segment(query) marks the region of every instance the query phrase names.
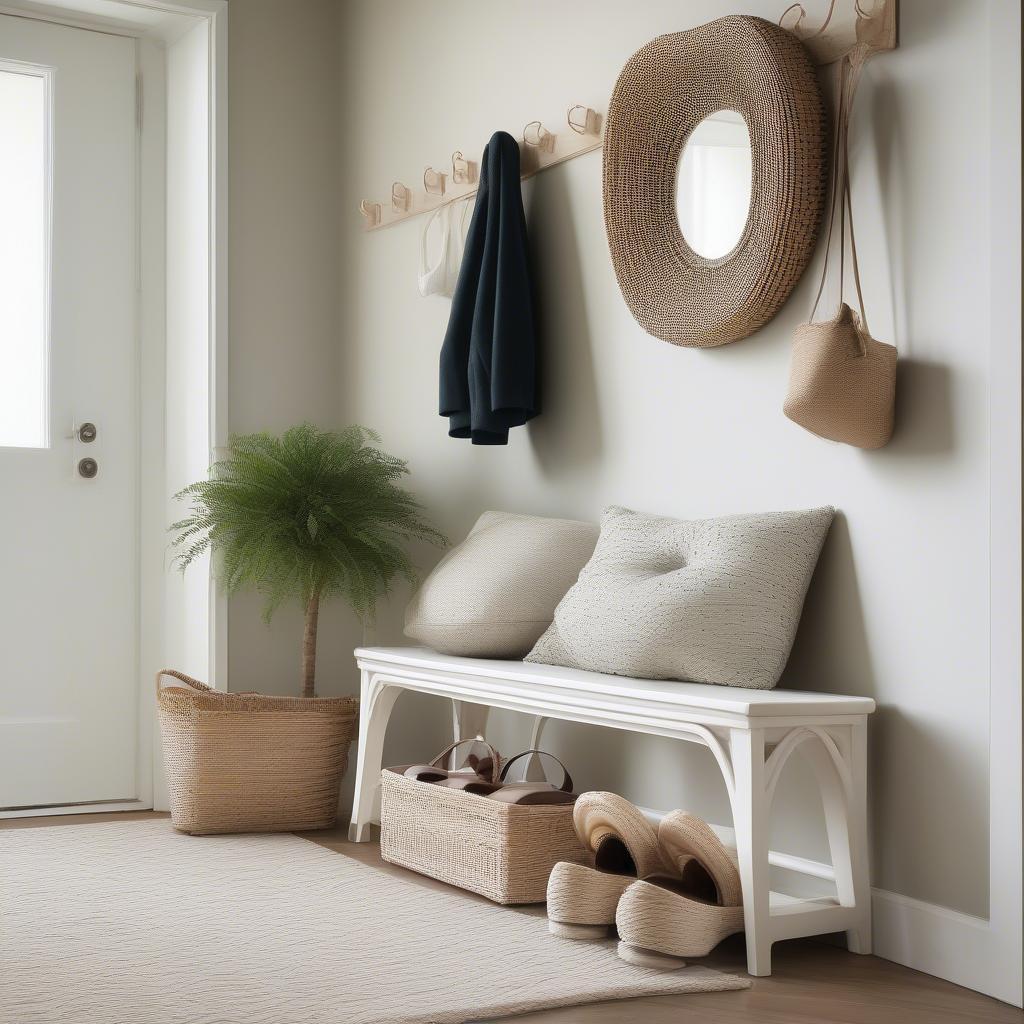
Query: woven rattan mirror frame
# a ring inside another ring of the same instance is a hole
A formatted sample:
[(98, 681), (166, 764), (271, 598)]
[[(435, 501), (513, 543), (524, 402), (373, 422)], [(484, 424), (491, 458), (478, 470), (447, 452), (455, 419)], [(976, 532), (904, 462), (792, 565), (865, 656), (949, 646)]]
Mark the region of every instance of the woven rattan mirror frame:
[[(606, 231), (619, 286), (634, 317), (647, 333), (680, 346), (713, 347), (740, 340), (757, 330), (775, 315), (808, 265), (817, 238), (827, 186), (827, 130), (825, 109), (816, 75), (802, 43), (788, 32), (760, 18), (732, 15), (690, 30), (657, 37), (634, 54), (621, 72), (612, 95), (606, 121), (603, 157), (603, 196)], [(723, 258), (709, 261), (695, 253), (684, 239), (676, 213), (676, 171), (681, 151), (694, 128), (706, 117), (722, 109), (737, 110), (746, 121), (751, 141), (752, 175), (751, 203), (746, 226), (737, 246)]]

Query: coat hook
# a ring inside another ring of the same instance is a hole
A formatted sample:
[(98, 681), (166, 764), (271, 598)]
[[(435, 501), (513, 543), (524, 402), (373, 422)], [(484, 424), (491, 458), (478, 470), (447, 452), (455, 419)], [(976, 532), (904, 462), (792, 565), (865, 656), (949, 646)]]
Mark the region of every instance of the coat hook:
[(446, 174), (435, 170), (429, 166), (424, 170), (423, 183), (425, 192), (429, 195), (444, 196), (446, 187)]
[(392, 201), (392, 208), (396, 213), (408, 212), (411, 206), (411, 191), (401, 183), (397, 181), (393, 183), (391, 195)]
[[(778, 24), (789, 31), (801, 38), (813, 37), (823, 34), (831, 22), (835, 9), (836, 0), (830, 0), (829, 8), (821, 25), (815, 32), (809, 33), (801, 30), (806, 14), (803, 4), (798, 2), (790, 4), (779, 18)], [(787, 18), (793, 11), (797, 11), (795, 20), (789, 25), (785, 24)], [(862, 17), (857, 0), (854, 1), (858, 16)]]
[(545, 128), (539, 120), (529, 122), (524, 128), (522, 137), (524, 144), (532, 148), (547, 152), (554, 151), (555, 136)]
[(898, 45), (897, 0), (842, 0), (841, 15), (837, 14), (837, 0), (830, 0), (820, 22), (809, 23), (807, 9), (802, 2), (791, 2), (779, 18), (779, 25), (799, 38), (809, 50), (815, 65), (824, 66), (849, 56), (856, 67), (860, 67), (875, 54), (895, 49)]
[(382, 208), (380, 202), (374, 202), (364, 199), (359, 203), (359, 210), (366, 220), (366, 227), (370, 228), (378, 226), (381, 221)]
[(465, 159), (461, 151), (457, 150), (452, 155), (452, 180), (454, 184), (468, 184), (473, 183), (476, 179), (476, 163)]
[[(581, 104), (576, 104), (567, 111), (567, 123), (570, 129), (578, 134), (600, 135), (601, 126), (601, 116), (592, 109)], [(582, 112), (581, 116), (578, 112)]]

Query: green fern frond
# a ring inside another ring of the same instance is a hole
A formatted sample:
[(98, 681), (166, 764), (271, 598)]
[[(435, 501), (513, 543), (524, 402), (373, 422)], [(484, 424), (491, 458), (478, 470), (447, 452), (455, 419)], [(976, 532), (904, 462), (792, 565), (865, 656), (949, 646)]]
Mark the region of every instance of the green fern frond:
[(182, 570), (208, 551), (213, 551), (215, 571), (229, 594), (250, 586), (265, 595), (267, 617), (284, 602), (298, 599), (306, 608), (314, 598), (340, 597), (362, 618), (370, 617), (379, 599), (389, 593), (396, 578), (415, 581), (417, 575), (404, 547), (413, 540), (445, 545), (445, 538), (426, 520), (420, 503), (399, 485), (408, 470), (405, 462), (381, 450), (378, 434), (357, 425), (333, 433), (304, 423), (277, 437), (264, 433), (236, 436), (230, 440), (228, 457), (212, 466), (209, 479), (186, 486), (176, 497), (190, 504), (190, 515), (172, 524), (176, 562)]

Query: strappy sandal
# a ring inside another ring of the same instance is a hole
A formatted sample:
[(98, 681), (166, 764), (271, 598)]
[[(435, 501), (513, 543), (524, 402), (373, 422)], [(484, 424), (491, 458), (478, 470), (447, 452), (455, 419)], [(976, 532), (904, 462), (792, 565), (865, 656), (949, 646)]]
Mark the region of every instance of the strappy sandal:
[[(518, 805), (544, 805), (573, 803), (578, 797), (573, 791), (573, 781), (563, 763), (557, 758), (543, 751), (532, 749), (515, 754), (505, 763), (500, 776), (502, 785), (496, 790), (488, 794), (488, 798), (496, 801)], [(563, 777), (561, 784), (557, 786), (550, 782), (527, 781), (507, 782), (510, 767), (517, 761), (527, 756), (544, 756), (555, 762), (562, 771)]]
[(676, 811), (666, 816), (659, 825), (658, 838), (662, 852), (678, 871), (675, 877), (651, 875), (634, 882), (624, 892), (618, 904), (615, 920), (620, 940), (617, 952), (622, 959), (635, 965), (673, 971), (685, 965), (684, 957), (702, 957), (727, 936), (742, 931), (744, 926), (740, 876), (733, 858), (709, 826), (694, 815)]
[(574, 807), (574, 823), (579, 840), (595, 854), (595, 867), (565, 862), (557, 863), (548, 879), (547, 906), (550, 933), (564, 937), (583, 939), (605, 937), (616, 920), (616, 911), (621, 895), (640, 877), (651, 875), (673, 876), (676, 872), (662, 857), (655, 829), (634, 805), (618, 795), (605, 792), (588, 792), (579, 796)]
[[(500, 756), (486, 741), (476, 738), (459, 740), (445, 749), (429, 764), (421, 764), (391, 769), (417, 781), (481, 795), (489, 795), (500, 787), (499, 768)], [(471, 767), (449, 770), (442, 767), (447, 757), (458, 748), (466, 744), (478, 744), (486, 748), (487, 754), (482, 759), (470, 755), (468, 762)]]

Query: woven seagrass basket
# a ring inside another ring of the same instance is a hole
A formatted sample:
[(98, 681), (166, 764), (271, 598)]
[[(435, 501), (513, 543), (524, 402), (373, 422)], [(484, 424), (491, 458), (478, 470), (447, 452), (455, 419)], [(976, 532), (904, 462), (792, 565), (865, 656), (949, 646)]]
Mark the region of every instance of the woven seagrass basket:
[(381, 777), (381, 855), (387, 861), (482, 895), (499, 904), (524, 904), (545, 902), (548, 878), (556, 862), (590, 863), (590, 856), (575, 835), (572, 805), (510, 805), (481, 796), (418, 781), (386, 768)]
[[(347, 767), (349, 747), (358, 724), (357, 698), (287, 698), (248, 693), (221, 693), (182, 673), (166, 669), (157, 675), (157, 700), (173, 825), (177, 830), (195, 835), (246, 832), (300, 831), (330, 827), (336, 822), (340, 783)], [(160, 685), (164, 675), (180, 681), (185, 687)]]

